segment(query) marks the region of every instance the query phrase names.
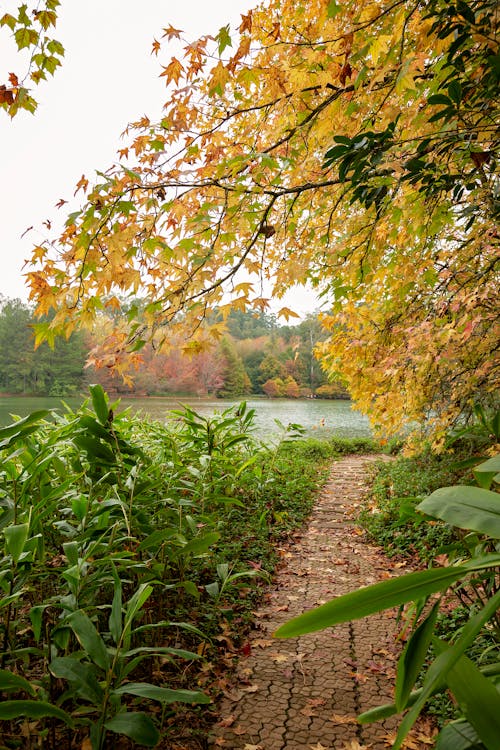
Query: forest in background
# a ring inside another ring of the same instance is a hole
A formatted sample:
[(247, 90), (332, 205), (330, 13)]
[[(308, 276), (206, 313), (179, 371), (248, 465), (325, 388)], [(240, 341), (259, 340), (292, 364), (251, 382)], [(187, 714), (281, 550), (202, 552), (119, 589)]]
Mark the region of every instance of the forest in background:
[(57, 338), (52, 349), (46, 342), (34, 349), (33, 325), (36, 321), (32, 307), (18, 299), (2, 299), (0, 303), (0, 392), (12, 394), (66, 396), (77, 393), (91, 383), (100, 383), (108, 392), (133, 395), (154, 395), (177, 394), (229, 398), (257, 394), (273, 397), (297, 398), (301, 397), (346, 398), (347, 392), (340, 383), (329, 383), (314, 355), (315, 346), (328, 337), (314, 313), (296, 325), (279, 325), (274, 314), (233, 310), (227, 318), (227, 332), (212, 349), (185, 354), (186, 340), (176, 335), (168, 352), (155, 352), (151, 344), (143, 348), (141, 364), (133, 375), (133, 385), (128, 385), (104, 367), (86, 366), (87, 360), (98, 343), (97, 336), (75, 331), (68, 340)]

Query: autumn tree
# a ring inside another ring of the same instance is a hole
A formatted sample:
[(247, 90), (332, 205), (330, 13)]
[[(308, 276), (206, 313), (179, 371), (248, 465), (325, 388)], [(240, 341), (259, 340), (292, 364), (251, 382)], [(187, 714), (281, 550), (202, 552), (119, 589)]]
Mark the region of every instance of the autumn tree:
[[(71, 214), (60, 237), (35, 247), (28, 280), (40, 313), (56, 310), (50, 334), (93, 323), (99, 306), (112, 304), (114, 294), (142, 291), (146, 298), (145, 317), (110, 335), (106, 363), (119, 371), (126, 369), (127, 349), (139, 348), (149, 335), (164, 331), (165, 342), (180, 325), (194, 328), (215, 306), (229, 313), (228, 293), (237, 308), (265, 309), (270, 295), (279, 296), (294, 283), (310, 282), (328, 299), (332, 310), (323, 320), (331, 335), (320, 349), (326, 371), (342, 375), (359, 407), (387, 432), (431, 415), (436, 437), (478, 398), (488, 402), (498, 382), (498, 200), (499, 98), (498, 6), (496, 0), (373, 0), (365, 4), (352, 0), (268, 0), (243, 17), (237, 34), (224, 26), (214, 39), (208, 35), (186, 45), (183, 60), (173, 58), (161, 67), (170, 92), (159, 123), (145, 117), (128, 128), (130, 143), (119, 152), (119, 161), (92, 184), (84, 177), (77, 186), (86, 195), (82, 206)], [(181, 32), (170, 26), (163, 31), (163, 39), (181, 38)], [(163, 55), (161, 42), (154, 43), (154, 52)]]
[(6, 12), (0, 17), (0, 32), (4, 33), (2, 45), (5, 50), (5, 35), (9, 36), (17, 52), (14, 71), (0, 71), (0, 107), (13, 117), (22, 109), (33, 113), (38, 105), (32, 93), (32, 89), (48, 77), (53, 75), (61, 64), (65, 49), (60, 42), (51, 36), (56, 26), (59, 0), (46, 0), (36, 2), (22, 3), (12, 13)]

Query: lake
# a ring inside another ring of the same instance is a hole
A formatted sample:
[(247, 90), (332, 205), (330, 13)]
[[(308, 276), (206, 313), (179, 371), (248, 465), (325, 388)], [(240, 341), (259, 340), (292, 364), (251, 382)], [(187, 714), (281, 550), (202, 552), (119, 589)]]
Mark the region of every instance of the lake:
[[(279, 433), (274, 419), (279, 419), (283, 424), (297, 423), (306, 428), (309, 435), (320, 437), (336, 436), (349, 437), (369, 437), (371, 433), (368, 421), (365, 417), (351, 408), (351, 402), (344, 400), (247, 398), (247, 403), (250, 408), (256, 408), (257, 435), (264, 437)], [(204, 416), (212, 415), (216, 411), (221, 411), (238, 402), (219, 399), (150, 397), (130, 399), (123, 398), (120, 403), (122, 408), (130, 407), (134, 412), (148, 416), (160, 421), (166, 420), (168, 412), (185, 404), (197, 411)], [(35, 410), (55, 408), (64, 411), (60, 398), (49, 397), (0, 397), (0, 427), (13, 422), (11, 415), (24, 416)], [(83, 399), (64, 399), (73, 409), (79, 405)]]

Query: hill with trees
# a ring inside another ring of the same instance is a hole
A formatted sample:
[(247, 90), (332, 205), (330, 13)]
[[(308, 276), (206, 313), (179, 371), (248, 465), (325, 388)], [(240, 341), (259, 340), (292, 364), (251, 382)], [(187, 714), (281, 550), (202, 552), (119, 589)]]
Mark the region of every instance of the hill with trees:
[(234, 311), (227, 317), (227, 333), (209, 349), (190, 351), (188, 337), (177, 335), (167, 352), (156, 352), (151, 344), (143, 348), (141, 361), (128, 384), (107, 368), (86, 365), (87, 361), (95, 361), (95, 349), (100, 345), (98, 332), (86, 334), (74, 332), (69, 339), (54, 339), (53, 348), (42, 342), (35, 350), (34, 327), (37, 323), (33, 308), (17, 299), (0, 302), (0, 391), (5, 393), (68, 396), (85, 388), (88, 383), (99, 383), (112, 393), (151, 395), (176, 394), (236, 398), (252, 394), (291, 398), (312, 396), (346, 398), (347, 394), (342, 385), (329, 385), (314, 355), (314, 347), (327, 336), (314, 314), (295, 326), (280, 326), (274, 316), (269, 314)]

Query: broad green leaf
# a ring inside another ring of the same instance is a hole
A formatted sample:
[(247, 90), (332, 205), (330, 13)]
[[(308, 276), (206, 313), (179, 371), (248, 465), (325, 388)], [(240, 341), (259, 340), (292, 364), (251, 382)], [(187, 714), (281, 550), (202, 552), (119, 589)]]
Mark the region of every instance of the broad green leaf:
[(484, 489), (489, 489), (493, 480), (499, 481), (495, 479), (500, 473), (500, 454), (497, 454), (474, 468), (473, 472), (477, 482)]
[(438, 591), (444, 591), (454, 582), (464, 577), (468, 571), (465, 566), (452, 566), (445, 568), (435, 568), (398, 577), (360, 589), (339, 597), (315, 609), (309, 611), (287, 622), (276, 631), (275, 637), (293, 637), (316, 631), (336, 624), (361, 618), (379, 611), (423, 598)]
[(77, 566), (79, 559), (79, 546), (77, 542), (69, 542), (63, 543), (63, 547), (64, 553), (68, 561), (71, 566)]
[(94, 410), (101, 424), (104, 425), (108, 422), (109, 412), (109, 408), (107, 398), (105, 392), (100, 384), (97, 384), (89, 386)]
[(164, 704), (178, 702), (194, 704), (207, 704), (211, 702), (210, 697), (199, 691), (195, 691), (165, 688), (146, 683), (128, 683), (119, 687), (113, 693), (119, 695), (128, 694), (150, 699)]
[(67, 680), (82, 698), (94, 704), (99, 705), (105, 696), (99, 683), (93, 666), (88, 664), (83, 664), (74, 657), (66, 656), (68, 657), (57, 657), (52, 660), (49, 665), (49, 670), (55, 677)]
[(124, 712), (116, 715), (110, 720), (105, 723), (105, 728), (115, 733), (124, 735), (130, 738), (139, 744), (149, 747), (154, 747), (160, 739), (160, 735), (151, 718), (145, 714), (140, 712)]
[(71, 716), (61, 709), (48, 703), (40, 701), (20, 700), (13, 700), (11, 701), (4, 701), (0, 702), (0, 720), (6, 720), (15, 719), (21, 717), (25, 717), (33, 719), (39, 719), (49, 717), (56, 718), (73, 727), (73, 720)]
[(473, 727), (466, 721), (461, 719), (446, 725), (440, 732), (437, 738), (435, 746), (435, 750), (484, 750), (484, 746)]
[(109, 655), (105, 644), (91, 620), (81, 609), (68, 616), (66, 622), (72, 629), (77, 639), (85, 651), (95, 664), (105, 671), (109, 670), (110, 662)]
[(6, 692), (22, 690), (33, 696), (35, 695), (35, 691), (29, 681), (22, 677), (4, 669), (0, 669), (0, 692)]
[(24, 549), (25, 544), (28, 537), (29, 529), (29, 523), (24, 523), (5, 527), (4, 532), (7, 552), (11, 555), (14, 562), (17, 563)]
[(427, 616), (411, 635), (398, 661), (395, 695), (395, 701), (398, 711), (403, 710), (406, 706), (412, 689), (424, 664), (433, 634), (440, 603), (437, 601)]
[(437, 517), (454, 526), (483, 533), (500, 540), (500, 495), (485, 489), (469, 486), (452, 486), (438, 489), (418, 505), (418, 509), (429, 515)]
[(220, 538), (220, 533), (216, 532), (210, 532), (205, 535), (196, 537), (188, 542), (182, 549), (182, 553), (185, 554), (201, 555), (206, 554), (209, 550)]
[[(466, 718), (471, 724), (488, 750), (498, 750), (500, 734), (500, 695), (493, 683), (484, 676), (473, 662), (463, 654), (448, 672), (446, 678), (446, 683), (461, 707)], [(436, 639), (435, 642), (437, 650), (442, 649), (447, 650), (447, 645)]]
[(497, 592), (479, 612), (469, 620), (463, 628), (460, 636), (453, 646), (436, 658), (429, 667), (420, 695), (401, 722), (392, 750), (400, 750), (405, 738), (418, 717), (426, 702), (436, 689), (444, 683), (448, 673), (473, 642), (485, 623), (493, 617), (500, 606), (500, 592)]
[(37, 605), (33, 606), (30, 610), (29, 615), (33, 630), (35, 641), (39, 641), (42, 633), (43, 617), (44, 612), (48, 605), (44, 604), (45, 605)]
[(14, 436), (16, 438), (21, 437), (21, 438), (33, 431), (32, 426), (37, 430), (40, 425), (36, 424), (46, 417), (51, 412), (48, 410), (40, 410), (34, 412), (23, 418), (7, 426), (0, 428), (0, 446), (3, 447), (8, 443), (4, 442), (9, 438)]

